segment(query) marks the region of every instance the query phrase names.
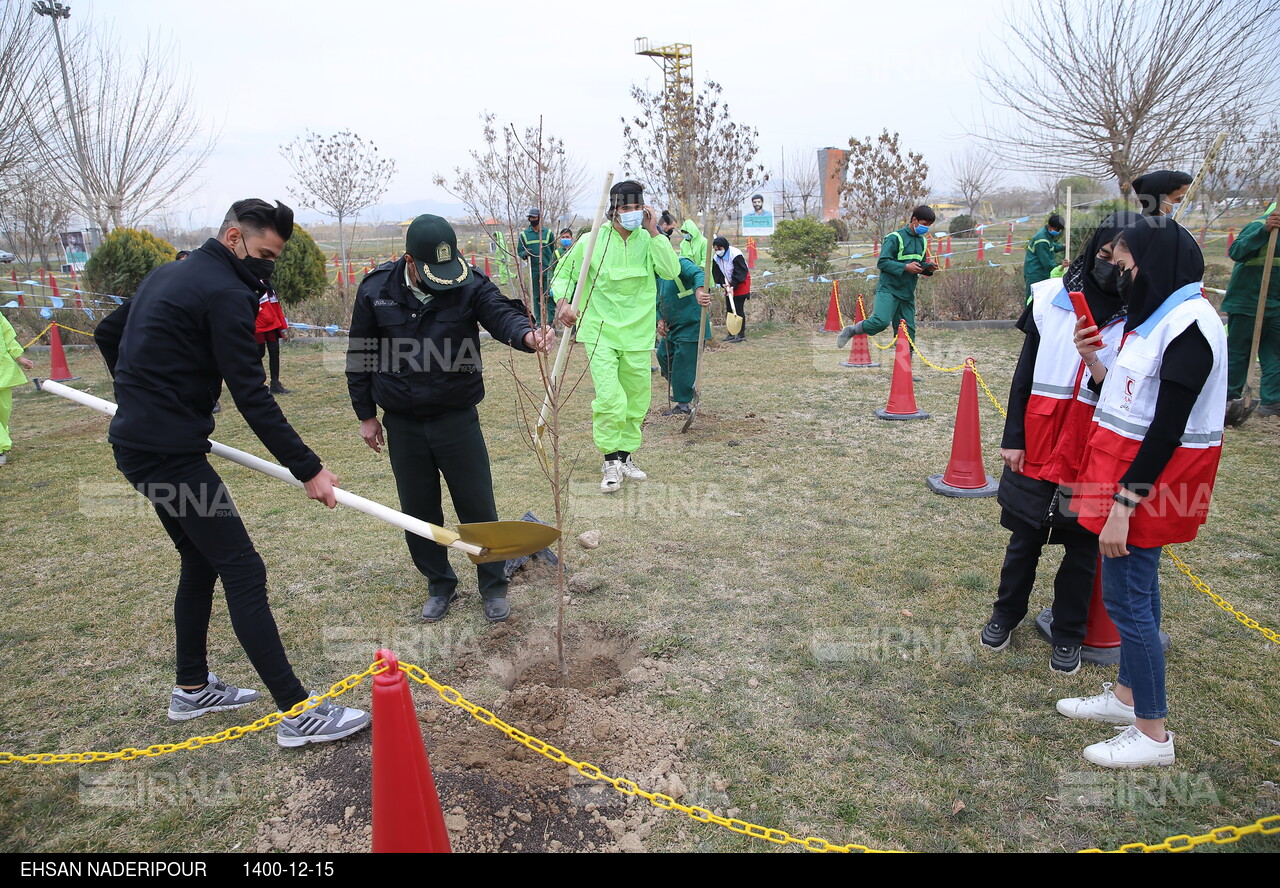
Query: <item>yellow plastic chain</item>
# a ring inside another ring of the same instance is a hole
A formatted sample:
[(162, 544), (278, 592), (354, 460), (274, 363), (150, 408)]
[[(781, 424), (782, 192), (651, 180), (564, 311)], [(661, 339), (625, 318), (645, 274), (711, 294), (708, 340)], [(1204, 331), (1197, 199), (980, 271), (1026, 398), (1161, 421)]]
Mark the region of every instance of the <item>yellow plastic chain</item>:
[(1247, 627), (1258, 631), (1271, 641), (1275, 643), (1280, 643), (1280, 634), (1269, 628), (1262, 626), (1255, 620), (1237, 610), (1220, 596), (1212, 591), (1210, 587), (1194, 574), (1190, 570), (1187, 564), (1176, 554), (1171, 546), (1167, 545), (1162, 548), (1180, 571), (1185, 574), (1196, 588), (1207, 595), (1221, 608), (1234, 615), (1238, 621)]
[(51, 323), (45, 328), (34, 338), (23, 346), (24, 351), (29, 348), (38, 341), (56, 324)]
[[(421, 667), (401, 662), (399, 667), (408, 677), (433, 689), (443, 701), (463, 709), (479, 721), (498, 729), (509, 738), (555, 762), (569, 765), (589, 779), (606, 783), (622, 794), (642, 798), (658, 809), (680, 811), (696, 821), (721, 826), (733, 832), (781, 845), (799, 845), (807, 850), (825, 853), (905, 853), (887, 849), (875, 849), (855, 843), (837, 845), (818, 837), (798, 838), (783, 830), (765, 827), (735, 818), (725, 818), (699, 806), (685, 806), (666, 794), (648, 792), (629, 779), (610, 777), (594, 764), (574, 760), (561, 750), (508, 724), (489, 711), (469, 701), (454, 688), (438, 683)], [(351, 675), (335, 684), (324, 694), (311, 697), (295, 706), (287, 713), (275, 712), (243, 727), (234, 727), (208, 737), (195, 737), (178, 744), (156, 744), (145, 749), (127, 748), (112, 753), (98, 752), (24, 755), (0, 752), (0, 763), (45, 764), (87, 763), (160, 756), (181, 750), (194, 749), (244, 736), (277, 724), (285, 717), (294, 717), (328, 699), (334, 699), (362, 683), (365, 678), (386, 672), (388, 666), (380, 659), (360, 673)], [(1255, 833), (1270, 835), (1280, 833), (1280, 815), (1270, 815), (1246, 827), (1224, 826), (1195, 837), (1184, 835), (1173, 836), (1158, 844), (1130, 843), (1110, 852), (1095, 848), (1083, 850), (1079, 853), (1119, 853), (1190, 850), (1202, 844), (1228, 844)]]
[(51, 329), (55, 326), (68, 331), (92, 337), (93, 333), (76, 329), (53, 321), (34, 338), (23, 347), (24, 351), (39, 340)]

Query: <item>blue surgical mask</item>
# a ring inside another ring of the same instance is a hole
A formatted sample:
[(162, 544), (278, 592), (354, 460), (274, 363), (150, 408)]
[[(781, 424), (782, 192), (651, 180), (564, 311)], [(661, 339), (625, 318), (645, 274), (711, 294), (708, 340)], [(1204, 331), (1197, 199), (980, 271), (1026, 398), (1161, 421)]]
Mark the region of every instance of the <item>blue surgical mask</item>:
[(929, 226), (923, 225), (917, 225), (914, 229), (914, 233), (922, 236), (928, 233), (929, 229)]
[(692, 235), (686, 232), (682, 234), (682, 239), (685, 241), (692, 241)]
[(1059, 237), (1062, 233), (1061, 231), (1057, 231), (1049, 230), (1048, 235), (1053, 238)]
[(564, 246), (569, 248), (572, 244), (572, 239), (568, 238), (561, 238), (560, 242)]
[(619, 214), (619, 221), (622, 227), (629, 231), (634, 231), (641, 227), (644, 216), (643, 210), (623, 212)]

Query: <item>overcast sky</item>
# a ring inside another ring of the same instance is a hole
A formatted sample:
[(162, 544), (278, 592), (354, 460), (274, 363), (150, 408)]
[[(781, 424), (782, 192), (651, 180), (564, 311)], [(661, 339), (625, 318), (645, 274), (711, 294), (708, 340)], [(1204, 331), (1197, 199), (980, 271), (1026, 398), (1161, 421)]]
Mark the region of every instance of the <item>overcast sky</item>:
[(466, 151), (482, 146), (479, 115), (484, 109), (520, 126), (543, 122), (590, 171), (589, 214), (602, 175), (621, 161), (621, 118), (635, 109), (628, 93), (633, 81), (660, 87), (662, 74), (654, 60), (634, 55), (633, 38), (693, 44), (694, 78), (719, 80), (733, 113), (760, 130), (761, 162), (776, 168), (781, 152), (847, 146), (847, 138), (899, 130), (904, 147), (924, 153), (934, 186), (947, 185), (947, 161), (966, 146), (964, 132), (982, 113), (982, 91), (975, 75), (978, 49), (999, 46), (1002, 4), (931, 0), (897, 3), (736, 0), (732, 3), (455, 2), (392, 0), (229, 0), (198, 4), (153, 0), (68, 0), (74, 23), (112, 26), (127, 46), (141, 45), (149, 31), (173, 42), (193, 84), (193, 108), (219, 135), (216, 153), (194, 177), (191, 193), (173, 215), (181, 227), (215, 224), (230, 201), (250, 195), (289, 201), (290, 170), (277, 149), (308, 129), (325, 135), (349, 128), (396, 160), (399, 170), (382, 202), (390, 208), (419, 201), (452, 202), (430, 179), (468, 161)]

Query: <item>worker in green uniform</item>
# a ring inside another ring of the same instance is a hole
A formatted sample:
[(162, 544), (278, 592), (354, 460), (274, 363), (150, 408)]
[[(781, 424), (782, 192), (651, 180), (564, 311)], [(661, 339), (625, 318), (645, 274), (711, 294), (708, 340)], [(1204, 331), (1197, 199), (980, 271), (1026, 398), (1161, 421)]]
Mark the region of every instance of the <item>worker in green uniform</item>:
[(1053, 274), (1054, 269), (1061, 264), (1059, 254), (1065, 253), (1065, 244), (1060, 241), (1065, 226), (1060, 216), (1056, 213), (1050, 215), (1045, 225), (1035, 233), (1028, 243), (1024, 258), (1024, 273), (1027, 305), (1031, 303), (1031, 288), (1032, 284), (1049, 279)]
[[(1251, 350), (1267, 246), (1272, 231), (1280, 230), (1280, 212), (1273, 203), (1265, 215), (1246, 226), (1230, 247), (1228, 254), (1235, 264), (1220, 310), (1228, 315), (1228, 401), (1241, 399), (1249, 369), (1248, 363)], [(1260, 417), (1280, 415), (1280, 255), (1276, 255), (1273, 264), (1263, 314), (1258, 356), (1261, 366), (1260, 403), (1254, 413)]]
[(679, 250), (681, 257), (690, 259), (693, 263), (701, 268), (706, 266), (708, 244), (707, 239), (700, 231), (692, 219), (687, 219), (680, 228), (682, 239)]
[(937, 268), (936, 264), (927, 261), (927, 234), (936, 217), (934, 210), (925, 204), (915, 208), (906, 226), (885, 236), (877, 263), (879, 278), (876, 285), (872, 314), (864, 320), (844, 328), (837, 339), (837, 345), (843, 348), (854, 335), (874, 335), (886, 329), (892, 329), (895, 333), (901, 321), (905, 321), (909, 336), (915, 340), (915, 292), (919, 275), (931, 276)]
[(657, 232), (657, 213), (643, 202), (643, 186), (629, 179), (612, 186), (608, 222), (599, 231), (587, 276), (588, 287), (577, 310), (570, 305), (589, 238), (580, 239), (557, 264), (551, 287), (558, 304), (556, 319), (567, 326), (578, 324), (577, 341), (587, 349), (595, 394), (592, 404), (594, 442), (604, 457), (601, 491), (612, 494), (620, 489), (623, 479), (642, 480), (648, 476), (635, 465), (632, 455), (641, 445), (641, 425), (651, 403), (650, 359), (656, 327), (656, 277), (674, 281), (680, 273), (679, 259), (668, 241)]
[[(662, 414), (665, 416), (690, 414), (698, 357), (699, 323), (703, 316), (701, 311), (711, 303), (710, 293), (705, 287), (704, 269), (686, 257), (680, 257), (680, 274), (675, 281), (658, 280), (657, 305), (658, 360), (662, 376), (669, 380), (674, 406)], [(704, 342), (713, 336), (709, 317), (703, 329)], [(676, 237), (673, 248), (682, 244), (682, 237)]]
[(517, 255), (519, 259), (528, 261), (530, 270), (532, 313), (535, 328), (542, 324), (544, 303), (547, 310), (546, 316), (550, 317), (554, 308), (549, 286), (553, 268), (560, 254), (557, 248), (557, 239), (551, 231), (542, 229), (540, 209), (533, 206), (527, 213), (528, 226), (520, 235), (517, 245)]

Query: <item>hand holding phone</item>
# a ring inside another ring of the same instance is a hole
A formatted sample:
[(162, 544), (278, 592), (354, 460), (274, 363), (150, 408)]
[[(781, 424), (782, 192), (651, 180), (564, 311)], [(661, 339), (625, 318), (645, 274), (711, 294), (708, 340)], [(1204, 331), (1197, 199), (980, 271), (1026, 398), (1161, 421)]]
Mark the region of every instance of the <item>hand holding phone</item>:
[(1097, 325), (1088, 306), (1085, 296), (1081, 291), (1071, 291), (1069, 295), (1074, 311), (1078, 318), (1085, 321), (1085, 327), (1096, 327)]

